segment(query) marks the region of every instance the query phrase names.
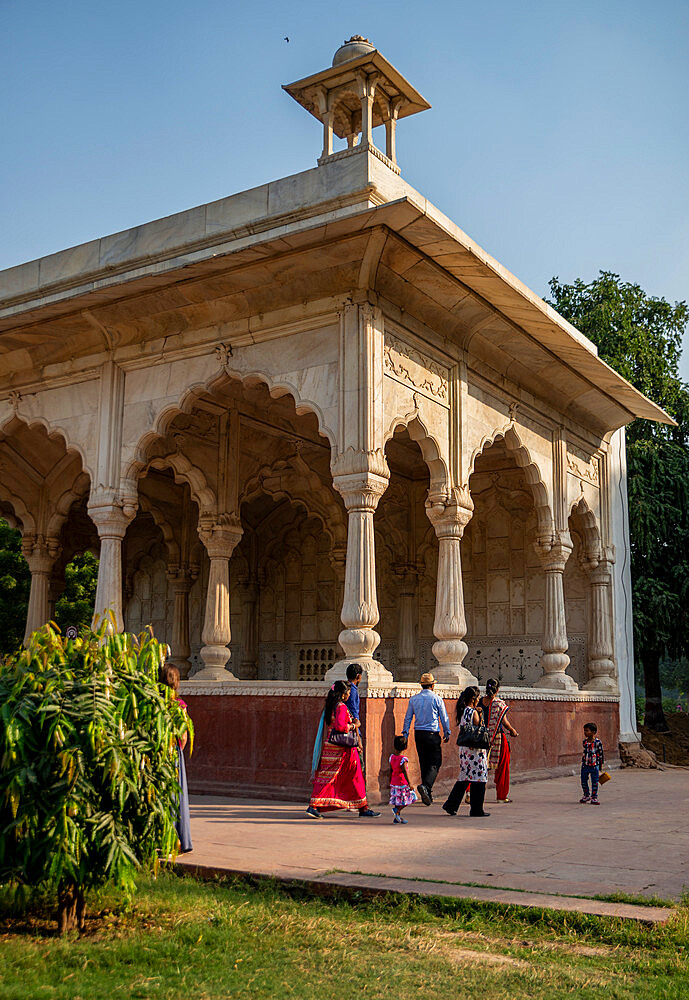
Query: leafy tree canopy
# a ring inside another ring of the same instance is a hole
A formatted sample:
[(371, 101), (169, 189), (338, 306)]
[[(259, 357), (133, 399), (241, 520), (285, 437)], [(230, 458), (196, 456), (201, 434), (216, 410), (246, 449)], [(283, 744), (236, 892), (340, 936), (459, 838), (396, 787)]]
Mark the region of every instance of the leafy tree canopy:
[(689, 430), (689, 394), (679, 375), (679, 365), (682, 349), (682, 338), (689, 319), (689, 308), (686, 302), (669, 303), (664, 299), (647, 295), (639, 285), (623, 282), (617, 274), (601, 271), (596, 279), (586, 285), (580, 278), (571, 284), (562, 283), (557, 277), (550, 280), (551, 304), (565, 318), (597, 345), (600, 357), (643, 393), (660, 406), (679, 423), (678, 429), (644, 420), (634, 421), (627, 430), (628, 441), (632, 442), (640, 438), (664, 438), (685, 443)]
[(13, 530), (5, 520), (0, 517), (0, 655), (17, 649), (22, 641), (26, 623), (31, 576), (28, 566), (21, 552), (21, 535), (19, 531)]
[(65, 589), (55, 605), (55, 621), (63, 631), (71, 624), (79, 630), (90, 627), (94, 612), (99, 560), (89, 550), (77, 556), (65, 567)]
[(689, 586), (689, 390), (678, 374), (682, 337), (689, 320), (689, 310), (685, 302), (671, 303), (648, 295), (637, 285), (623, 282), (618, 275), (603, 271), (588, 285), (579, 279), (570, 285), (553, 278), (550, 283), (553, 307), (598, 346), (601, 358), (673, 417), (677, 427), (636, 419), (627, 429), (628, 481), (635, 651), (643, 666), (646, 690), (646, 726), (667, 729), (663, 714), (659, 664), (664, 653), (676, 656), (689, 653), (689, 621), (687, 610)]

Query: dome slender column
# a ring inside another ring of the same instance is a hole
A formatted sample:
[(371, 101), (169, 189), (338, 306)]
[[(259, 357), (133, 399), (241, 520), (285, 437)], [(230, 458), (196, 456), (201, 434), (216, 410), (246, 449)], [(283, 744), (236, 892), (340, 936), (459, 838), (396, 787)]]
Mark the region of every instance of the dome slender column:
[(566, 624), (563, 579), (564, 569), (572, 550), (572, 543), (566, 531), (559, 531), (546, 538), (537, 539), (535, 547), (543, 566), (545, 574), (545, 597), (544, 628), (541, 663), (544, 675), (534, 683), (535, 687), (566, 691), (574, 691), (579, 688), (573, 678), (566, 673), (570, 660), (567, 654), (568, 644)]
[(608, 554), (589, 569), (590, 590), (588, 667), (589, 680), (582, 686), (584, 690), (617, 693), (616, 668), (614, 658), (612, 631), (611, 600), (611, 567), (614, 559)]
[(31, 584), (24, 640), (25, 645), (32, 632), (44, 625), (50, 620), (49, 592), (50, 588), (50, 577), (53, 566), (61, 550), (58, 540), (54, 538), (45, 538), (41, 535), (26, 535), (22, 541), (22, 551), (31, 572)]
[(189, 594), (194, 579), (188, 567), (173, 566), (169, 568), (168, 576), (174, 595), (173, 629), (169, 662), (177, 667), (182, 678), (187, 678), (191, 667), (190, 656), (191, 652), (190, 641), (189, 616)]
[(433, 630), (437, 641), (433, 644), (432, 651), (438, 662), (438, 667), (433, 672), (438, 682), (463, 686), (477, 683), (476, 679), (462, 663), (469, 649), (464, 641), (467, 629), (464, 604), (461, 556), (461, 538), (473, 512), (473, 502), (465, 492), (454, 487), (449, 498), (428, 497), (426, 512), (435, 530), (439, 545), (435, 617)]
[(231, 655), (228, 646), (231, 640), (229, 584), (229, 560), (243, 533), (239, 520), (229, 515), (224, 523), (199, 528), (199, 535), (208, 553), (210, 564), (204, 624), (202, 632), (203, 646), (200, 653), (204, 668), (193, 676), (192, 681), (230, 681), (238, 679), (226, 667)]
[[(101, 621), (103, 616), (112, 611), (115, 623), (115, 631), (122, 632), (124, 628), (122, 600), (122, 542), (129, 524), (136, 514), (136, 506), (132, 503), (123, 503), (95, 495), (89, 502), (89, 514), (97, 529), (100, 540), (100, 554), (94, 614), (94, 628)], [(109, 623), (108, 632), (114, 627)]]
[(349, 663), (360, 663), (364, 670), (365, 686), (390, 687), (394, 676), (373, 656), (380, 643), (380, 637), (375, 628), (379, 620), (376, 585), (375, 542), (373, 517), (379, 501), (388, 484), (387, 465), (374, 454), (359, 452), (341, 456), (340, 466), (359, 466), (363, 470), (346, 474), (337, 474), (337, 464), (333, 480), (335, 489), (341, 494), (348, 512), (348, 528), (343, 601), (341, 617), (344, 628), (338, 637), (345, 657), (328, 670), (325, 680), (332, 682), (345, 676)]

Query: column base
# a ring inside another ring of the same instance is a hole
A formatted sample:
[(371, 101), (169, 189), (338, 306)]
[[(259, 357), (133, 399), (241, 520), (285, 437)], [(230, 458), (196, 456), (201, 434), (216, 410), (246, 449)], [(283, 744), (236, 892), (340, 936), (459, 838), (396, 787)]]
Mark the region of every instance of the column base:
[(223, 668), (209, 667), (205, 667), (192, 676), (185, 679), (185, 683), (206, 682), (238, 682), (239, 679), (230, 671)]
[(333, 664), (325, 674), (324, 681), (331, 685), (337, 680), (345, 680), (347, 667), (352, 663), (360, 664), (363, 670), (363, 674), (360, 686), (360, 692), (364, 693), (370, 688), (376, 688), (391, 689), (395, 682), (393, 675), (382, 663), (371, 658), (359, 656), (342, 659)]
[(203, 668), (190, 679), (191, 683), (198, 681), (205, 682), (212, 681), (216, 682), (237, 681), (238, 679), (226, 666), (230, 659), (230, 652), (227, 646), (214, 644), (204, 646), (200, 651), (200, 655), (204, 664)]
[(562, 691), (578, 691), (579, 687), (572, 677), (565, 673), (558, 671), (559, 672), (546, 673), (533, 684), (533, 687)]
[(591, 679), (581, 686), (581, 690), (598, 692), (612, 694), (618, 694), (618, 687), (616, 679), (607, 675), (599, 675)]
[(433, 675), (437, 683), (447, 685), (457, 686), (465, 688), (469, 686), (480, 686), (477, 677), (473, 675), (469, 669), (459, 663), (457, 664), (440, 664), (432, 670)]
[(395, 677), (396, 681), (405, 681), (418, 683), (420, 672), (417, 659), (407, 661), (403, 660), (398, 660), (396, 668)]

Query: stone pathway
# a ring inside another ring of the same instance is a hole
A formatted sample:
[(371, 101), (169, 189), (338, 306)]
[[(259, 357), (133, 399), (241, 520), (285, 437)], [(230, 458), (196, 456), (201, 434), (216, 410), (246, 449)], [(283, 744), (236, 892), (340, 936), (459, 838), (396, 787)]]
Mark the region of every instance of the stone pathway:
[(613, 779), (601, 791), (601, 807), (578, 805), (580, 793), (577, 778), (562, 778), (516, 785), (512, 805), (498, 806), (491, 788), (487, 794), (490, 819), (470, 819), (466, 805), (457, 817), (448, 817), (436, 803), (428, 809), (418, 804), (406, 810), (407, 826), (393, 825), (387, 808), (378, 819), (364, 820), (346, 812), (332, 813), (323, 822), (306, 819), (303, 807), (289, 803), (207, 797), (192, 798), (193, 852), (180, 861), (184, 865), (365, 888), (374, 891), (398, 891), (460, 896), (655, 920), (668, 917), (649, 908), (572, 898), (620, 892), (678, 900), (689, 879), (689, 769), (673, 769), (662, 772), (623, 770), (613, 772)]

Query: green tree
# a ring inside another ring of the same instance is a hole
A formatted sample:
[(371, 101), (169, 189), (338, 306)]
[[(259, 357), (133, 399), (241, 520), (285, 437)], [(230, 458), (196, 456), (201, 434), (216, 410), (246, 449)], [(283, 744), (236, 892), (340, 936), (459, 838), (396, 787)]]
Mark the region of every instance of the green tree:
[(645, 724), (653, 729), (668, 730), (662, 707), (660, 660), (665, 654), (676, 657), (689, 653), (687, 602), (689, 587), (689, 387), (680, 379), (678, 367), (689, 310), (685, 302), (669, 303), (664, 299), (649, 296), (637, 285), (623, 282), (618, 275), (603, 271), (588, 285), (579, 279), (568, 285), (553, 277), (550, 283), (553, 307), (598, 346), (601, 357), (678, 422), (676, 427), (637, 419), (627, 429), (627, 451), (635, 652), (643, 668), (645, 688)]
[(31, 577), (29, 569), (21, 551), (21, 535), (19, 531), (13, 530), (5, 520), (0, 517), (0, 656), (16, 650), (21, 644), (25, 628)]
[(89, 550), (75, 557), (65, 568), (65, 589), (56, 603), (55, 620), (63, 631), (71, 624), (78, 629), (89, 627), (93, 618), (99, 561)]
[(67, 640), (49, 625), (33, 632), (27, 648), (6, 659), (0, 669), (0, 880), (50, 888), (57, 893), (59, 931), (84, 927), (86, 890), (111, 882), (132, 893), (136, 871), (156, 869), (160, 859), (177, 851), (175, 820), (179, 791), (177, 768), (177, 739), (192, 728), (184, 711), (157, 679), (165, 648), (150, 635), (106, 634), (105, 624), (95, 633), (86, 629), (77, 640)]

